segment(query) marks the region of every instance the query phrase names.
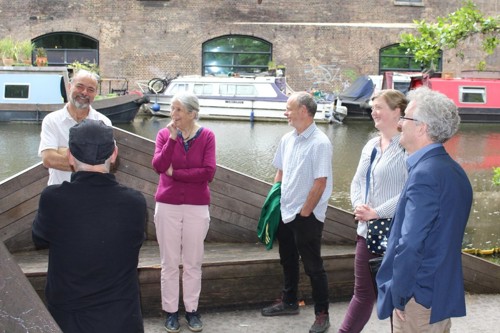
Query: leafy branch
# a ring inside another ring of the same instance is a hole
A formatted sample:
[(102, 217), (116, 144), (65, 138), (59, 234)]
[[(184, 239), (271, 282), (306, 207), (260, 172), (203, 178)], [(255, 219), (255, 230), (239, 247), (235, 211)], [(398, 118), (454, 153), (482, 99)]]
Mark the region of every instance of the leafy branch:
[(495, 167), (494, 169), (493, 167), (493, 172), (494, 172), (492, 180), (494, 185), (496, 185), (500, 186), (500, 167)]
[[(457, 49), (460, 43), (462, 43), (473, 36), (480, 36), (483, 38), (482, 43), (482, 49), (486, 54), (491, 55), (500, 43), (499, 35), (500, 33), (500, 16), (492, 17), (485, 17), (471, 0), (466, 0), (461, 8), (445, 17), (438, 17), (436, 23), (429, 23), (424, 20), (419, 21), (417, 20), (412, 21), (417, 25), (418, 36), (408, 33), (402, 33), (400, 45), (407, 48), (407, 54), (413, 54), (415, 61), (419, 62), (430, 63), (438, 60), (441, 50), (450, 49)], [(479, 70), (484, 70), (486, 65), (484, 60), (478, 64)], [(463, 59), (464, 55), (461, 51), (457, 51), (456, 56)]]
[(83, 69), (94, 73), (98, 75), (100, 71), (98, 65), (94, 62), (92, 62), (92, 63), (87, 60), (86, 60), (82, 63), (78, 62), (80, 61), (75, 61), (69, 65), (68, 64), (68, 68), (73, 69), (75, 72), (81, 69)]

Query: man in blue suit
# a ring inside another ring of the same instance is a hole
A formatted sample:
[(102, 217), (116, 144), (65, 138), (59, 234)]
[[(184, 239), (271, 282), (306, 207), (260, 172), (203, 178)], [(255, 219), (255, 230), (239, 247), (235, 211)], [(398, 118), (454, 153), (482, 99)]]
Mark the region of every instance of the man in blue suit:
[(461, 255), (462, 241), (472, 202), (472, 189), (467, 176), (459, 164), (450, 157), (443, 146), (444, 142), (454, 135), (458, 129), (460, 121), (457, 109), (452, 100), (442, 94), (423, 87), (412, 91), (408, 95), (409, 105), (400, 120), (401, 134), (400, 142), (409, 154), (407, 161), (409, 175), (398, 204), (392, 224), (386, 253), (376, 278), (378, 289), (377, 309), (379, 318), (384, 319), (392, 315), (393, 319), (393, 332), (450, 332), (451, 318), (466, 315)]

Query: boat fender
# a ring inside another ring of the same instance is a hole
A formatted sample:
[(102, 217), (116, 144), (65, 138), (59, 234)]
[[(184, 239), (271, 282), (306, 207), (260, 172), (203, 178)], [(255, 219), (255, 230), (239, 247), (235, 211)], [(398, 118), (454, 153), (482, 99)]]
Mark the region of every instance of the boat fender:
[(158, 103), (154, 103), (151, 108), (151, 109), (153, 112), (157, 112), (160, 111), (160, 105)]

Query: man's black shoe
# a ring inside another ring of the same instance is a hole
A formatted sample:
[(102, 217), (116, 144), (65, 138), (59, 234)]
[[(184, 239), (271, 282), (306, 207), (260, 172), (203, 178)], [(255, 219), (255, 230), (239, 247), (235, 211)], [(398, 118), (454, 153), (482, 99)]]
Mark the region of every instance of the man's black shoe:
[(309, 333), (323, 333), (327, 331), (330, 325), (329, 318), (329, 314), (325, 312), (320, 312), (316, 314), (316, 318), (314, 323), (311, 328), (310, 327)]
[(299, 314), (299, 309), (298, 304), (297, 302), (293, 303), (288, 303), (284, 302), (280, 299), (281, 300), (278, 300), (273, 304), (267, 307), (263, 308), (261, 312), (263, 316), (274, 316), (291, 315), (295, 315)]

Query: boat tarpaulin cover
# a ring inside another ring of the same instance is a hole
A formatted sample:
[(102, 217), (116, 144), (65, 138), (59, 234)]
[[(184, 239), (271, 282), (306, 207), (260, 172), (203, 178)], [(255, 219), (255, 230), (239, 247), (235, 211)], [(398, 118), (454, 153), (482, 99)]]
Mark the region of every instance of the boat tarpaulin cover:
[(339, 95), (340, 100), (353, 101), (358, 101), (362, 102), (368, 100), (372, 95), (375, 87), (372, 80), (369, 76), (361, 76), (355, 80), (352, 84)]

